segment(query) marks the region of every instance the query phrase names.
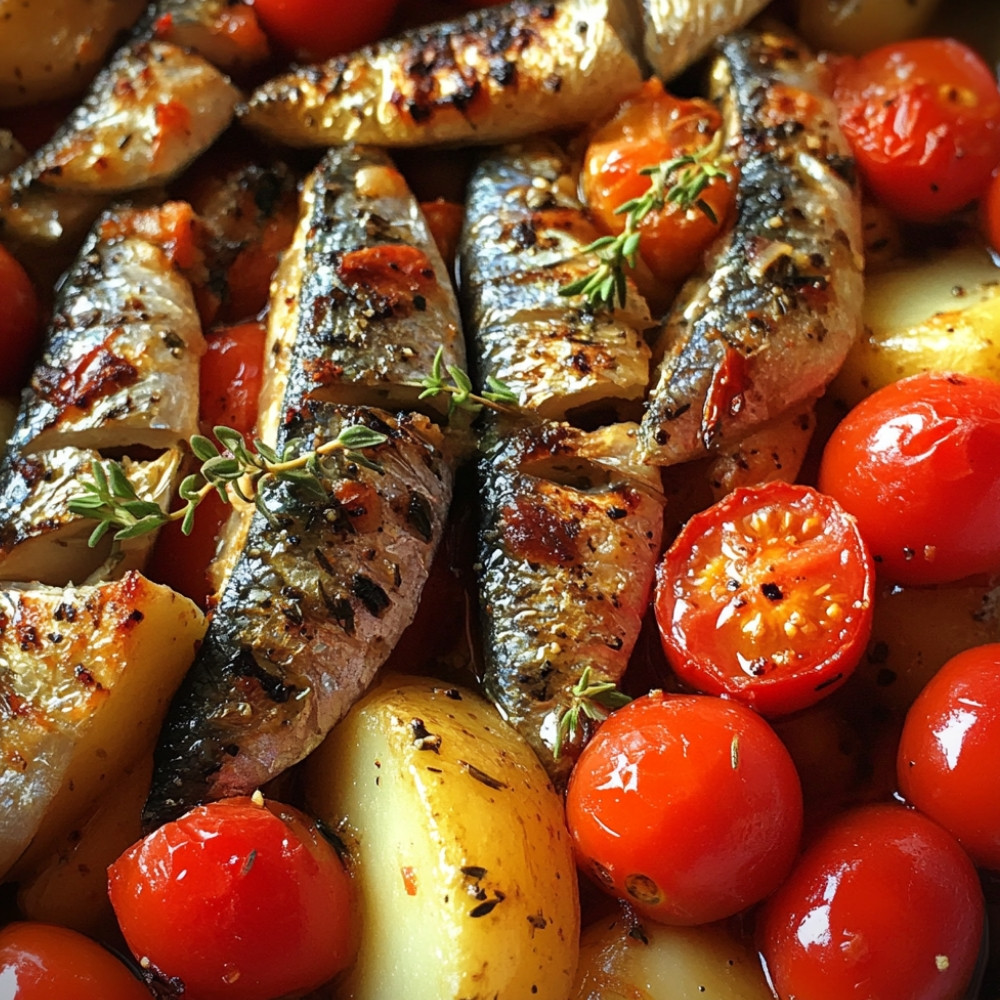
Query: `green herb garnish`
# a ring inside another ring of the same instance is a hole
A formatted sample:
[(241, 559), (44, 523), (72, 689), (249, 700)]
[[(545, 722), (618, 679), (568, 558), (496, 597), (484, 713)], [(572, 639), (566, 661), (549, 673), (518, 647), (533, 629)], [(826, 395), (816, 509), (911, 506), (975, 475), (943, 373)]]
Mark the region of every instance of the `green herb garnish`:
[(447, 365), (446, 370), (451, 382), (446, 381), (443, 361), (444, 347), (439, 347), (433, 362), (431, 371), (418, 385), (423, 388), (417, 399), (433, 398), (444, 392), (449, 395), (449, 417), (458, 409), (477, 414), (483, 407), (504, 413), (519, 402), (517, 395), (505, 384), (492, 376), (487, 377), (487, 389), (481, 394), (474, 393), (471, 379), (465, 371), (454, 365)]
[(582, 672), (578, 681), (571, 690), (571, 705), (564, 711), (557, 724), (556, 737), (553, 749), (553, 756), (558, 761), (564, 744), (574, 739), (579, 729), (581, 714), (587, 718), (597, 722), (605, 720), (611, 711), (630, 702), (631, 698), (619, 691), (613, 682), (607, 681), (592, 683), (591, 678), (592, 667), (586, 666)]

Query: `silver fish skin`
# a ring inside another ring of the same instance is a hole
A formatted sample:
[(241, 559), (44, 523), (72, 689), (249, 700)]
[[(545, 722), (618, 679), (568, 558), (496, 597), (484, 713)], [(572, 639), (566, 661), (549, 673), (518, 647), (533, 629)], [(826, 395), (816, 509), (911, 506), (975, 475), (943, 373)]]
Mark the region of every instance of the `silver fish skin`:
[(707, 53), (719, 37), (742, 27), (761, 11), (771, 0), (639, 0), (642, 14), (643, 30), (642, 44), (645, 57), (656, 74), (665, 81), (669, 80)]
[[(354, 423), (386, 433), (388, 441), (364, 453), (380, 472), (339, 453), (322, 464), (319, 492), (283, 483), (269, 487), (262, 498), (271, 515), (249, 508), (231, 516), (214, 574), (225, 581), (203, 647), (169, 715), (157, 753), (146, 823), (160, 823), (207, 799), (251, 792), (311, 751), (365, 689), (414, 615), (447, 515), (454, 479), (441, 428), (429, 417), (415, 412), (394, 414), (377, 407), (380, 402), (416, 402), (415, 391), (389, 380), (415, 378), (445, 336), (451, 358), (461, 361), (460, 320), (443, 264), (401, 178), (381, 151), (349, 148), (331, 151), (303, 186), (301, 221), (273, 283), (266, 352), (270, 360), (262, 396), (258, 435), (280, 449), (295, 438), (312, 448)], [(344, 384), (340, 368), (349, 369), (359, 385)]]
[(559, 788), (565, 784), (574, 761), (593, 730), (585, 717), (573, 737), (564, 739), (558, 758), (555, 754), (559, 721), (573, 705), (572, 689), (589, 668), (592, 683), (618, 682), (623, 675), (647, 609), (662, 535), (663, 507), (659, 470), (634, 461), (635, 424), (616, 424), (591, 432), (551, 423), (510, 433), (503, 431), (478, 465), (483, 507), (478, 559), (484, 653), (484, 688), (504, 717), (527, 738)]
[(435, 144), (492, 144), (546, 130), (583, 125), (613, 111), (619, 102), (641, 85), (642, 72), (627, 43), (635, 14), (624, 0), (516, 0), (510, 4), (471, 12), (460, 19), (418, 28), (318, 66), (297, 68), (264, 84), (253, 93), (242, 113), (244, 124), (272, 139), (292, 146), (330, 146), (352, 141), (387, 146), (415, 146)]
[(597, 263), (593, 254), (583, 252), (599, 234), (587, 217), (576, 193), (576, 180), (568, 157), (552, 143), (536, 141), (492, 151), (479, 164), (468, 183), (464, 229), (459, 244), (461, 284), (467, 334), (473, 344), (480, 387), (491, 377), (501, 380), (518, 396), (521, 409), (544, 419), (564, 419), (569, 412), (641, 401), (648, 382), (650, 353), (642, 332), (653, 323), (645, 301), (629, 280), (625, 306), (613, 311), (588, 307), (582, 296), (563, 296), (559, 289), (589, 273)]
[(383, 471), (376, 472), (341, 456), (325, 463), (320, 498), (283, 483), (265, 490), (263, 500), (273, 513), (274, 525), (255, 514), (244, 548), (226, 583), (198, 656), (170, 710), (156, 753), (153, 784), (145, 815), (146, 824), (157, 825), (206, 800), (249, 793), (307, 755), (366, 689), (412, 617), (444, 524), (452, 487), (451, 468), (441, 455), (442, 431), (422, 414), (394, 415), (371, 408), (342, 408), (312, 400), (283, 429), (283, 440), (297, 435), (315, 443), (335, 437), (342, 426), (362, 424), (389, 436), (386, 443), (365, 452)]
[(170, 223), (169, 214), (185, 207), (169, 204), (159, 209), (145, 210), (126, 208), (110, 211), (99, 220), (61, 286), (41, 357), (24, 394), (13, 440), (24, 455), (64, 447), (111, 449), (138, 445), (155, 449), (176, 445), (198, 431), (198, 364), (205, 345), (190, 283), (178, 269), (161, 241), (170, 235), (157, 233), (156, 226)]
[(94, 194), (123, 192), (160, 185), (177, 175), (218, 137), (231, 120), (240, 94), (230, 81), (203, 58), (168, 43), (152, 41), (122, 47), (95, 79), (82, 103), (75, 109), (51, 139), (10, 174), (12, 197), (38, 182), (48, 188)]
[[(330, 150), (307, 183), (302, 200), (301, 226), (305, 237), (296, 241), (283, 274), (285, 285), (296, 289), (294, 308), (278, 310), (273, 326), (283, 327), (279, 337), (303, 362), (295, 367), (289, 391), (342, 404), (361, 404), (397, 409), (423, 408), (443, 413), (449, 404), (445, 395), (420, 402), (421, 380), (430, 372), (438, 347), (443, 348), (442, 364), (466, 368), (465, 346), (452, 282), (416, 199), (387, 155), (377, 148), (349, 146)], [(282, 365), (281, 348), (272, 344), (270, 356), (275, 364)]]
[(724, 127), (733, 138), (738, 175), (736, 222), (708, 254), (702, 269), (687, 282), (664, 322), (653, 350), (660, 363), (640, 429), (639, 450), (647, 461), (667, 465), (702, 456), (720, 444), (734, 441), (822, 392), (838, 370), (861, 327), (863, 248), (859, 196), (848, 146), (837, 125), (836, 110), (826, 88), (824, 70), (798, 40), (778, 34), (743, 32), (724, 39), (713, 72), (713, 93), (722, 100)]

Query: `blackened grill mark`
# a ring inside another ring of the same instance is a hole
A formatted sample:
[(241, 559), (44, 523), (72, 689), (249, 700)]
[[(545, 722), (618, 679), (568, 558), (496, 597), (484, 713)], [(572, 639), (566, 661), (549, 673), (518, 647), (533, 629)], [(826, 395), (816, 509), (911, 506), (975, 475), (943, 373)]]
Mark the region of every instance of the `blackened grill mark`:
[(228, 667), (235, 675), (255, 680), (268, 697), (276, 703), (283, 704), (290, 700), (299, 690), (293, 686), (287, 685), (260, 665), (249, 648), (241, 647), (236, 657)]
[(406, 516), (406, 523), (415, 530), (424, 542), (428, 542), (432, 539), (433, 529), (430, 504), (426, 497), (412, 489), (409, 494), (409, 499)]
[(332, 597), (326, 590), (320, 580), (319, 589), (324, 604), (332, 619), (340, 625), (346, 635), (351, 636), (355, 635), (355, 618), (353, 608), (349, 601), (342, 597)]
[(391, 602), (385, 591), (374, 581), (363, 574), (359, 573), (353, 577), (351, 588), (353, 593), (362, 603), (371, 615), (378, 617), (388, 608)]

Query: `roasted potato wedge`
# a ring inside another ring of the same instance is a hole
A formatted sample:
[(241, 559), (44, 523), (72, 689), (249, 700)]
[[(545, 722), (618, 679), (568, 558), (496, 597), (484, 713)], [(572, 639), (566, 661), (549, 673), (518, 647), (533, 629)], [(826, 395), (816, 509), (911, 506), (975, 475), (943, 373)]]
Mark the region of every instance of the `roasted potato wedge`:
[(577, 879), (561, 801), (527, 743), (478, 695), (428, 679), (390, 676), (351, 711), (306, 764), (306, 791), (308, 806), (343, 838), (351, 853), (361, 901), (362, 943), (357, 962), (335, 994), (342, 1000), (384, 1000), (391, 997), (425, 1000), (567, 1000), (576, 967), (580, 929)]

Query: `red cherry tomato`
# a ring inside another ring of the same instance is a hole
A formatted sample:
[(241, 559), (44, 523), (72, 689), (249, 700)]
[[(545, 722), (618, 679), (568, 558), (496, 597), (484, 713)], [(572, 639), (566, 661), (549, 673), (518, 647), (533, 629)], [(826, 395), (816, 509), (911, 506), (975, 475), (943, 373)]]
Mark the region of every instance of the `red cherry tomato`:
[(1000, 161), (1000, 92), (991, 70), (974, 51), (954, 39), (922, 39), (894, 43), (869, 53), (859, 59), (843, 59), (838, 66), (834, 94), (841, 124), (864, 178), (876, 195), (902, 217), (917, 220), (936, 220), (983, 194), (992, 170)]
[[(584, 194), (598, 224), (608, 233), (619, 234), (624, 228), (626, 215), (615, 212), (619, 206), (644, 194), (650, 187), (650, 177), (641, 173), (643, 169), (705, 148), (721, 125), (721, 116), (715, 105), (701, 99), (679, 99), (665, 92), (660, 82), (654, 78), (647, 82), (636, 96), (625, 102), (612, 119), (594, 134), (586, 151), (581, 179)], [(719, 233), (734, 203), (734, 184), (717, 177), (701, 192), (700, 199), (709, 206), (716, 221), (699, 208), (683, 208), (674, 201), (644, 217), (639, 226), (641, 256), (655, 276), (664, 283), (677, 284), (697, 267), (702, 252)]]
[(99, 998), (103, 1000), (150, 1000), (151, 994), (143, 984), (130, 973), (124, 964), (90, 938), (66, 928), (35, 922), (15, 922), (0, 930), (0, 995), (7, 1000), (76, 1000), (84, 998)]
[(39, 349), (40, 319), (39, 303), (33, 284), (21, 264), (0, 244), (0, 349), (5, 360), (0, 368), (0, 395), (16, 395), (27, 381), (32, 361)]
[(1000, 757), (1000, 644), (991, 644), (966, 650), (948, 661), (923, 689), (907, 715), (900, 742), (897, 769), (900, 790), (908, 800), (954, 835), (978, 865), (1000, 872), (1000, 796), (997, 792), (996, 767)]
[(765, 906), (760, 926), (762, 952), (779, 998), (789, 1000), (959, 1000), (970, 981), (980, 949), (984, 918), (983, 896), (974, 867), (955, 840), (939, 826), (918, 813), (894, 804), (863, 807), (842, 815), (805, 852), (784, 884)]
[(854, 514), (881, 573), (895, 582), (911, 584), (941, 583), (1000, 569), (1000, 389), (1000, 383), (959, 374), (929, 373), (911, 377), (878, 390), (855, 407), (834, 431), (825, 448), (820, 465), (819, 486)]
[(789, 870), (797, 850), (802, 821), (801, 791), (795, 767), (784, 746), (765, 721), (745, 707), (709, 696), (653, 693), (639, 698), (612, 714), (600, 727), (574, 766), (567, 793), (567, 817), (580, 867), (602, 886), (652, 919), (669, 924), (697, 924), (724, 918), (754, 903), (776, 888)]
[(688, 521), (658, 567), (655, 612), (666, 657), (679, 679), (699, 690), (740, 700), (767, 715), (782, 715), (809, 706), (840, 686), (858, 664), (871, 630), (873, 568), (854, 520), (832, 499), (804, 486), (773, 482), (755, 489), (740, 489)]
[(179, 979), (192, 1000), (266, 1000), (315, 988), (344, 968), (353, 958), (355, 939), (351, 881), (334, 850), (309, 820), (295, 809), (274, 803), (258, 804), (247, 798), (233, 798), (197, 807), (176, 821), (168, 823), (129, 849), (109, 868), (109, 893), (125, 940), (135, 956), (161, 976)]
[(298, 58), (308, 61), (322, 61), (340, 53), (348, 52), (375, 41), (384, 35), (392, 21), (398, 0), (284, 0), (254, 0), (254, 8), (264, 30), (275, 43)]

